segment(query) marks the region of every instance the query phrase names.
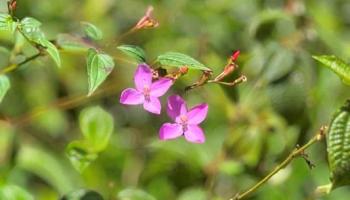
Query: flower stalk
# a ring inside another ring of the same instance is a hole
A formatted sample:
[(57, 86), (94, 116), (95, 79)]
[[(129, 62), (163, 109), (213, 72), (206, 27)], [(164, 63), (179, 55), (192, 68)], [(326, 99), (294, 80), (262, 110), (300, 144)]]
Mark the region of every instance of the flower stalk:
[(282, 169), (286, 167), (291, 161), (297, 157), (305, 155), (305, 150), (315, 143), (322, 140), (325, 136), (327, 131), (327, 127), (326, 126), (322, 126), (319, 130), (317, 134), (312, 138), (304, 145), (300, 147), (295, 148), (288, 156), (284, 161), (274, 168), (271, 172), (258, 182), (250, 188), (244, 192), (240, 193), (237, 194), (229, 199), (230, 200), (238, 200), (245, 199), (259, 188)]

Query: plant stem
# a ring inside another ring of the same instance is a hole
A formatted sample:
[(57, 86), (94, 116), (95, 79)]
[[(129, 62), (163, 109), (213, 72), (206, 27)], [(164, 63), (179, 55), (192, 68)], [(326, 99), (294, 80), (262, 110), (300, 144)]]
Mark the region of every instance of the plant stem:
[(239, 193), (229, 199), (230, 200), (240, 200), (246, 198), (246, 197), (254, 192), (266, 182), (273, 176), (288, 165), (294, 158), (299, 156), (303, 154), (306, 149), (315, 143), (323, 139), (326, 133), (327, 126), (322, 126), (316, 135), (312, 138), (304, 145), (299, 148), (294, 149), (288, 156), (284, 161), (274, 168), (271, 172), (258, 182), (250, 188), (244, 192), (243, 193)]
[(22, 65), (23, 65), (33, 60), (42, 55), (42, 53), (40, 52), (38, 53), (33, 55), (27, 58), (23, 61), (19, 63), (15, 64), (12, 64), (4, 68), (0, 71), (0, 75), (2, 75), (10, 72), (15, 70)]

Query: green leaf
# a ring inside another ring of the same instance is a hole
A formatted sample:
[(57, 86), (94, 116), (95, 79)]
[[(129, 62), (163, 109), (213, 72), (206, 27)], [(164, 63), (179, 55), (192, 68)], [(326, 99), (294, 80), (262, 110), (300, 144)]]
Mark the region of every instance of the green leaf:
[(99, 28), (92, 24), (88, 22), (81, 22), (82, 27), (83, 25), (84, 32), (86, 35), (88, 37), (94, 40), (101, 40), (103, 38), (103, 34), (101, 30)]
[(192, 189), (188, 189), (181, 193), (178, 199), (179, 200), (194, 200), (192, 199), (200, 200), (204, 200), (208, 199), (205, 190), (204, 190), (200, 188), (190, 188)]
[(71, 192), (68, 194), (63, 196), (60, 200), (103, 200), (103, 198), (100, 194), (96, 192), (91, 190), (82, 189), (75, 191)]
[(328, 68), (330, 69), (339, 76), (342, 81), (347, 85), (350, 85), (350, 65), (341, 59), (333, 55), (323, 55), (321, 56), (312, 56), (313, 58), (323, 64)]
[(6, 185), (0, 187), (0, 199), (7, 200), (34, 200), (34, 197), (28, 192), (22, 188), (15, 185)]
[(68, 145), (66, 149), (66, 153), (70, 161), (75, 169), (81, 173), (99, 156), (97, 154), (93, 152), (89, 146), (85, 141), (73, 141)]
[(212, 71), (212, 70), (204, 66), (204, 65), (193, 58), (187, 55), (181, 53), (173, 52), (167, 52), (167, 53), (160, 55), (157, 58), (157, 62), (164, 66), (179, 67), (187, 66), (190, 69), (195, 69), (199, 70)]
[(14, 32), (17, 23), (14, 21), (13, 21), (12, 17), (8, 14), (0, 14), (0, 31), (4, 30), (5, 31), (9, 31)]
[(89, 49), (93, 47), (92, 45), (84, 41), (82, 37), (81, 39), (80, 37), (68, 34), (58, 34), (56, 42), (58, 46), (62, 49), (69, 51), (76, 52), (82, 52), (86, 53), (88, 50)]
[(8, 90), (10, 89), (10, 82), (7, 76), (3, 75), (0, 75), (0, 103), (1, 103)]
[(137, 46), (133, 45), (122, 45), (117, 47), (117, 49), (121, 50), (124, 53), (135, 59), (138, 63), (142, 63), (146, 62), (146, 57), (145, 53), (143, 49)]
[(347, 100), (344, 106), (339, 109), (334, 116), (331, 122), (329, 127), (329, 131), (327, 137), (327, 145), (328, 159), (331, 175), (332, 189), (342, 186), (346, 185), (350, 185), (350, 100)]
[(44, 38), (43, 38), (39, 40), (40, 44), (44, 47), (47, 52), (51, 57), (59, 68), (61, 65), (61, 61), (59, 52), (56, 46), (52, 43), (46, 39)]
[(88, 96), (89, 96), (96, 90), (112, 71), (115, 65), (113, 59), (109, 55), (105, 54), (99, 53), (94, 49), (89, 49), (87, 59), (87, 65), (88, 77), (89, 89)]
[(45, 38), (45, 36), (43, 32), (42, 32), (40, 28), (41, 24), (42, 23), (35, 19), (30, 17), (25, 17), (27, 18), (22, 19), (19, 27), (22, 33), (31, 41), (35, 43), (40, 44), (40, 40), (44, 38)]
[(36, 44), (38, 44), (45, 48), (45, 49), (54, 61), (59, 68), (61, 65), (61, 61), (60, 57), (59, 52), (56, 46), (48, 40), (46, 39), (45, 34), (41, 31), (40, 27), (42, 23), (35, 19), (30, 17), (25, 17), (21, 22), (20, 29), (27, 39)]
[(77, 186), (73, 185), (76, 180), (71, 176), (72, 174), (68, 167), (66, 169), (66, 163), (63, 162), (64, 160), (57, 157), (47, 149), (42, 148), (31, 145), (22, 145), (17, 154), (16, 161), (16, 165), (19, 169), (27, 171), (36, 175), (49, 184), (57, 191), (60, 193), (65, 193), (75, 188)]
[(118, 200), (157, 200), (154, 197), (142, 190), (138, 189), (126, 189), (119, 192), (117, 196)]
[(83, 110), (80, 114), (79, 120), (81, 130), (86, 140), (89, 145), (95, 152), (99, 152), (103, 150), (107, 147), (110, 137), (113, 131), (113, 118), (110, 114), (99, 107), (90, 107)]

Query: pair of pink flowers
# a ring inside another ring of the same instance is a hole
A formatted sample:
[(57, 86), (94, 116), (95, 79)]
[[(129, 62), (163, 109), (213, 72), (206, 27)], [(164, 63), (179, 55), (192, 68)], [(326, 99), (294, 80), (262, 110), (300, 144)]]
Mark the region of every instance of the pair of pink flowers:
[[(201, 143), (205, 142), (205, 137), (203, 131), (199, 125), (206, 118), (208, 110), (208, 105), (204, 103), (198, 105), (189, 110), (187, 107), (186, 102), (178, 95), (173, 95), (168, 98), (167, 107), (167, 112), (169, 116), (175, 123), (164, 123), (160, 129), (159, 134), (159, 138), (162, 140), (167, 140), (176, 138), (184, 135), (187, 141), (195, 143)], [(152, 82), (152, 69), (146, 64), (140, 64), (137, 69), (134, 76), (135, 89), (133, 88), (128, 88), (123, 91), (120, 98), (120, 103), (130, 105), (136, 105), (143, 104), (144, 109), (152, 113), (157, 114), (161, 114), (161, 105), (159, 98), (167, 92), (174, 82), (171, 78), (161, 78), (156, 81)]]

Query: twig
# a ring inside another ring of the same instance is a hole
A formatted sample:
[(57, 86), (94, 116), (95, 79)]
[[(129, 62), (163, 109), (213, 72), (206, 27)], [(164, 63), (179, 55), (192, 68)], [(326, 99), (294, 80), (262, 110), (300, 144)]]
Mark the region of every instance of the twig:
[(281, 163), (273, 170), (261, 180), (249, 189), (242, 193), (239, 193), (229, 199), (230, 200), (240, 200), (246, 198), (246, 197), (254, 192), (266, 182), (273, 176), (288, 165), (293, 159), (304, 154), (304, 151), (309, 147), (315, 143), (323, 139), (326, 133), (327, 128), (326, 126), (322, 126), (317, 134), (312, 138), (304, 145), (299, 148), (294, 149), (285, 160)]
[(15, 70), (22, 65), (23, 65), (33, 60), (42, 55), (44, 55), (40, 52), (38, 53), (33, 55), (27, 58), (23, 61), (19, 63), (15, 64), (12, 64), (4, 68), (0, 71), (0, 75), (2, 75), (10, 72)]

